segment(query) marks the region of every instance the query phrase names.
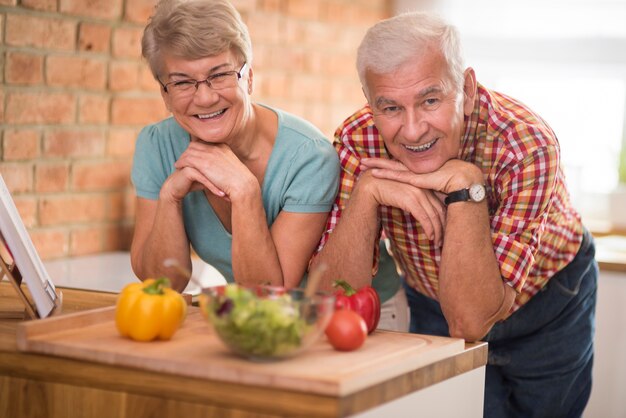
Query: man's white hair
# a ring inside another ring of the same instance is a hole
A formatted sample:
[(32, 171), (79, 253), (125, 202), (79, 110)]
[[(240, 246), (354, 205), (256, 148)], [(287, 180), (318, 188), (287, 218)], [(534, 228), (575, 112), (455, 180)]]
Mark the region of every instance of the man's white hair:
[(447, 64), (449, 80), (452, 84), (453, 89), (461, 94), (464, 83), (464, 68), (459, 35), (457, 29), (434, 14), (425, 12), (407, 12), (379, 22), (369, 29), (363, 39), (358, 49), (356, 65), (361, 84), (367, 97), (366, 72), (371, 71), (377, 74), (387, 74), (394, 71), (411, 60), (417, 58), (429, 48), (436, 47), (441, 51)]

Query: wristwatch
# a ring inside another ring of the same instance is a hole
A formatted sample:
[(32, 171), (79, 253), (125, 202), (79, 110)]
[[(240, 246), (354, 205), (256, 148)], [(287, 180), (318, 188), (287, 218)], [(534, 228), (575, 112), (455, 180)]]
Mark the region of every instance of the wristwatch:
[(444, 203), (447, 205), (457, 202), (472, 202), (477, 203), (481, 202), (485, 199), (486, 195), (486, 189), (484, 185), (480, 184), (473, 184), (468, 188), (466, 188), (449, 193), (445, 199)]

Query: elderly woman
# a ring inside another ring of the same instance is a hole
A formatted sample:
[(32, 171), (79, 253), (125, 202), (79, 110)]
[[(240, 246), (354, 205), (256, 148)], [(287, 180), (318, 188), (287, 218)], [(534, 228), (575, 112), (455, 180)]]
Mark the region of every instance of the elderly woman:
[(187, 270), (191, 269), (191, 247), (205, 261), (221, 272), (228, 281), (249, 285), (262, 284), (297, 286), (305, 275), (309, 260), (324, 229), (326, 219), (337, 192), (339, 163), (333, 147), (320, 131), (306, 121), (288, 113), (252, 102), (253, 82), (252, 49), (248, 31), (236, 9), (225, 0), (164, 0), (159, 2), (143, 35), (142, 52), (161, 88), (162, 97), (171, 117), (142, 129), (137, 141), (132, 174), (137, 197), (135, 230), (131, 250), (133, 272), (141, 279), (163, 275), (170, 277), (176, 289), (182, 290), (190, 278), (179, 269), (164, 266), (164, 259), (172, 258)]

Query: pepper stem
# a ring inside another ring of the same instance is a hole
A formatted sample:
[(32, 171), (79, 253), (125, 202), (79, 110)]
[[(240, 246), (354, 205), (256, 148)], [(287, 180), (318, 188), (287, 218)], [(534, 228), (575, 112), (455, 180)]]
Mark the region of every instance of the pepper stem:
[(143, 290), (146, 294), (156, 295), (160, 295), (164, 294), (164, 288), (171, 288), (171, 283), (169, 279), (165, 277), (162, 277), (157, 279), (152, 283), (144, 287)]
[(345, 295), (347, 296), (351, 296), (357, 293), (355, 289), (347, 282), (344, 280), (335, 280), (332, 287), (344, 289), (343, 290)]

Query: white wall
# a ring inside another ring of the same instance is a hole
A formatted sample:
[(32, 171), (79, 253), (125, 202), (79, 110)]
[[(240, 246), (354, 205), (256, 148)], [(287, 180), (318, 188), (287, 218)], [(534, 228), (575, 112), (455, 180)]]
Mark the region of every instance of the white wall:
[[(526, 103), (548, 121), (559, 137), (562, 160), (573, 201), (586, 221), (604, 221), (611, 216), (610, 196), (618, 183), (618, 164), (621, 147), (626, 146), (626, 23), (626, 0), (549, 0), (529, 0), (521, 2), (489, 0), (396, 0), (394, 6), (395, 13), (411, 10), (434, 10), (458, 28), (461, 34), (466, 65), (474, 68), (479, 82), (488, 87), (508, 94)], [(626, 211), (620, 211), (619, 222), (626, 224)]]
[(593, 375), (594, 379), (591, 398), (584, 414), (584, 418), (621, 418), (626, 417), (626, 273), (601, 272), (598, 287), (598, 299), (596, 315), (595, 358)]

